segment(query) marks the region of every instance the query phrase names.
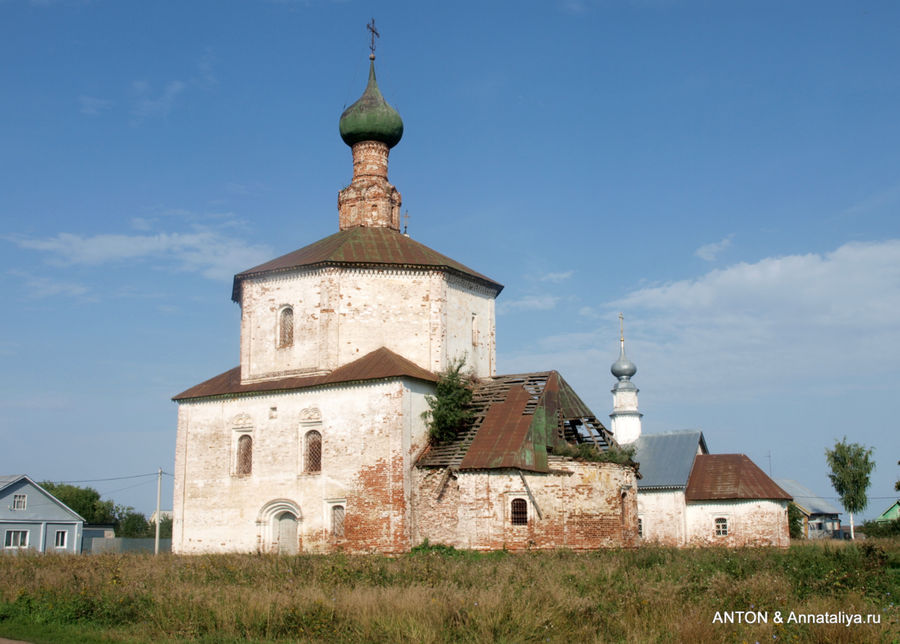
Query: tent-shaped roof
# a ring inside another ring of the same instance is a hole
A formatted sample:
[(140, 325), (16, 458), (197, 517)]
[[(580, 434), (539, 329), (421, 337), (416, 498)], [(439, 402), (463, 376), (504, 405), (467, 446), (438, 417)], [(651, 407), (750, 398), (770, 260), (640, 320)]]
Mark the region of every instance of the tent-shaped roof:
[(358, 381), (376, 380), (400, 377), (405, 377), (432, 382), (438, 381), (436, 375), (388, 349), (382, 347), (325, 375), (313, 376), (292, 376), (245, 384), (241, 383), (241, 370), (239, 366), (195, 386), (173, 397), (175, 401), (216, 396), (291, 390)]
[(472, 403), (473, 421), (452, 440), (429, 446), (416, 464), (421, 467), (454, 467), (460, 469), (518, 468), (523, 470), (548, 472), (547, 452), (557, 444), (591, 442), (604, 450), (616, 441), (561, 376), (555, 371), (545, 372), (499, 376), (479, 382), (474, 389)]
[(235, 275), (232, 300), (240, 302), (242, 283), (244, 279), (278, 272), (327, 266), (383, 267), (389, 266), (408, 268), (447, 271), (475, 281), (494, 290), (498, 295), (503, 286), (487, 277), (390, 228), (360, 226), (341, 231), (302, 248)]
[(781, 488), (745, 455), (741, 454), (696, 455), (685, 493), (685, 501), (752, 499), (784, 500), (791, 501), (791, 496)]
[(841, 510), (795, 480), (784, 478), (775, 479), (776, 484), (793, 497), (794, 503), (807, 513), (807, 515), (837, 515), (841, 514)]
[(638, 483), (638, 489), (682, 489), (686, 487), (697, 452), (708, 453), (704, 437), (700, 430), (679, 430), (653, 434), (642, 434), (635, 443), (635, 453), (634, 460), (639, 463), (639, 470), (642, 476)]

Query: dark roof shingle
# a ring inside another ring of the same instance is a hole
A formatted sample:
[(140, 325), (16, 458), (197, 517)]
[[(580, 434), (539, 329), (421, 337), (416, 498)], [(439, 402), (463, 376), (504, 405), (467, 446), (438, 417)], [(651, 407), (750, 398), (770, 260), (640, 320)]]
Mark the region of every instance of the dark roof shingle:
[(357, 381), (374, 380), (399, 377), (407, 377), (436, 383), (438, 376), (386, 348), (382, 347), (350, 363), (344, 365), (328, 374), (316, 376), (292, 376), (244, 384), (241, 383), (241, 370), (239, 366), (195, 386), (173, 397), (175, 401), (216, 396), (276, 391), (282, 391)]
[(498, 294), (503, 289), (502, 285), (456, 261), (390, 228), (376, 227), (354, 227), (331, 235), (302, 248), (235, 275), (232, 299), (237, 303), (240, 299), (243, 279), (275, 272), (323, 266), (397, 266), (412, 268), (445, 270), (474, 280), (494, 290)]
[(696, 456), (685, 493), (686, 501), (752, 499), (789, 500), (793, 498), (779, 486), (744, 454), (707, 454)]

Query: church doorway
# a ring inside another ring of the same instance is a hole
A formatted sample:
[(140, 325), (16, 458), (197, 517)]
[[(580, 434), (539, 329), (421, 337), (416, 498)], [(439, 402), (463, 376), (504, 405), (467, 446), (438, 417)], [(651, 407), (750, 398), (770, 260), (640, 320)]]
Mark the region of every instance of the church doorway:
[(276, 517), (277, 526), (275, 532), (277, 535), (277, 550), (279, 554), (285, 554), (292, 555), (297, 554), (298, 550), (297, 525), (297, 519), (295, 515), (290, 512), (286, 511)]
[(256, 520), (258, 544), (260, 552), (272, 552), (282, 554), (297, 554), (300, 549), (299, 545), (302, 534), (302, 515), (299, 505), (290, 499), (281, 498), (267, 502), (260, 510)]

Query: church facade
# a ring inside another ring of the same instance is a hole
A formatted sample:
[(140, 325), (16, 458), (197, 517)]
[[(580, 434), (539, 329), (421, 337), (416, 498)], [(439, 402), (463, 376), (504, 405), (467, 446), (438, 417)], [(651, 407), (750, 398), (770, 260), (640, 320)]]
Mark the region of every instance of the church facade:
[[(232, 297), (241, 307), (240, 365), (179, 394), (175, 468), (173, 552), (404, 552), (424, 541), (474, 549), (574, 547), (574, 550), (638, 545), (636, 470), (634, 464), (566, 457), (568, 447), (585, 444), (601, 455), (617, 445), (613, 437), (556, 371), (498, 377), (495, 373), (495, 302), (502, 285), (400, 233), (401, 194), (388, 181), (388, 156), (404, 132), (400, 116), (383, 98), (376, 82), (373, 55), (367, 88), (360, 99), (346, 110), (340, 119), (340, 135), (353, 152), (353, 179), (338, 195), (338, 233), (235, 276)], [(460, 358), (474, 377), (473, 421), (452, 440), (431, 442), (423, 416), (440, 373)]]

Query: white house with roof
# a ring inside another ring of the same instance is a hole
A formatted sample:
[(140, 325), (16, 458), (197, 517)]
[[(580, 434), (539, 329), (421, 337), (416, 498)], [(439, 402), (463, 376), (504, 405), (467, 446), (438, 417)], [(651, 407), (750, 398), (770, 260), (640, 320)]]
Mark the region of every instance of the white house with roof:
[(29, 550), (40, 552), (77, 553), (81, 551), (82, 534), (84, 519), (28, 477), (23, 475), (0, 476), (0, 530), (4, 552), (14, 552)]

